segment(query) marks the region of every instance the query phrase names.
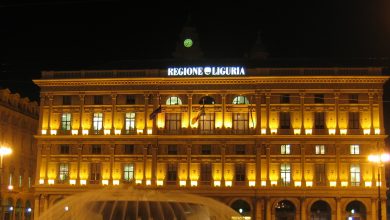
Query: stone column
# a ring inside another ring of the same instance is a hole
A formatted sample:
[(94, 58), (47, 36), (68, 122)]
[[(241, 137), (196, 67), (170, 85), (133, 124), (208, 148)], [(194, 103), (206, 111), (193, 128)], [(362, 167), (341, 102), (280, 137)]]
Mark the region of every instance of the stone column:
[(259, 143), (257, 144), (255, 145), (257, 145), (256, 152), (256, 187), (259, 186), (261, 186), (261, 145), (263, 144)]
[(190, 177), (191, 167), (191, 154), (192, 148), (191, 150), (192, 145), (191, 144), (187, 144), (187, 184), (185, 185), (190, 186), (191, 186), (191, 181), (190, 183), (191, 179)]
[(76, 184), (79, 185), (80, 185), (80, 180), (81, 164), (81, 159), (83, 158), (81, 158), (83, 146), (84, 145), (80, 144), (77, 149), (78, 150), (78, 154), (77, 169), (77, 177)]
[(149, 96), (149, 95), (150, 94), (144, 94), (144, 132), (143, 132), (145, 136), (147, 134), (147, 130), (148, 130), (147, 126), (149, 118), (147, 113), (148, 113)]
[(146, 185), (146, 170), (147, 160), (148, 148), (148, 144), (145, 144), (143, 150), (143, 180), (142, 178), (143, 185)]
[(51, 152), (50, 153), (51, 149), (51, 145), (46, 145), (45, 153), (46, 157), (45, 172), (45, 179), (44, 177), (45, 184), (48, 184), (48, 173), (49, 163)]
[[(38, 128), (38, 134), (42, 134), (43, 121), (44, 115), (44, 109), (46, 97), (45, 95), (41, 95), (40, 98), (40, 107), (39, 105), (40, 110), (40, 114)], [(47, 132), (49, 132), (48, 130)]]
[[(44, 147), (44, 145), (42, 144), (38, 144), (37, 149), (37, 158), (35, 178), (35, 185), (39, 185), (40, 175), (41, 166), (42, 160), (42, 150)], [(4, 179), (2, 174), (1, 176), (0, 179), (1, 177), (0, 183), (4, 183), (3, 179)], [(0, 189), (1, 191), (1, 187)]]
[(377, 209), (378, 199), (375, 197), (371, 199), (371, 219), (375, 220), (375, 219), (379, 218), (377, 216), (377, 211), (378, 207)]
[(335, 92), (334, 94), (335, 102), (335, 107), (336, 119), (335, 117), (336, 123), (336, 134), (340, 134), (339, 123), (339, 97), (340, 93), (339, 92)]
[(262, 94), (257, 91), (256, 92), (255, 96), (256, 112), (256, 134), (261, 134), (261, 103)]
[(113, 184), (113, 178), (114, 164), (115, 148), (115, 144), (111, 144), (110, 149), (110, 169), (109, 184)]
[(266, 134), (270, 134), (270, 128), (269, 124), (270, 120), (270, 103), (271, 93), (267, 92), (269, 93), (264, 94), (266, 95)]
[(266, 146), (266, 162), (267, 160), (266, 165), (266, 186), (271, 186), (270, 175), (270, 144), (267, 143)]
[(79, 134), (82, 134), (83, 126), (82, 122), (83, 122), (84, 107), (85, 101), (85, 96), (84, 94), (80, 94), (79, 96), (80, 102), (80, 108), (79, 123)]
[(50, 124), (51, 120), (52, 109), (53, 101), (53, 97), (54, 96), (50, 95), (46, 97), (49, 99), (49, 107), (48, 118), (48, 122), (47, 129), (48, 127), (47, 134), (51, 134), (51, 122)]
[(339, 143), (335, 143), (334, 145), (336, 150), (336, 176), (337, 174), (336, 181), (336, 186), (341, 186), (340, 173), (340, 148), (338, 144)]
[(341, 207), (341, 198), (337, 197), (336, 198), (336, 220), (341, 220), (343, 219)]
[(305, 119), (304, 116), (304, 105), (305, 93), (304, 91), (300, 91), (299, 96), (300, 94), (300, 101), (301, 117), (301, 125), (300, 129), (301, 131), (301, 135), (304, 135), (305, 134), (304, 119)]
[(158, 147), (158, 143), (154, 145), (153, 144), (152, 153), (152, 172), (151, 181), (153, 186), (156, 186), (157, 182), (157, 159)]
[(305, 144), (303, 143), (300, 144), (301, 150), (300, 148), (301, 152), (301, 181), (302, 187), (306, 186), (305, 173)]
[(222, 129), (225, 129), (225, 120), (226, 104), (226, 94), (224, 93), (221, 94), (222, 102)]
[(271, 203), (270, 198), (266, 198), (265, 200), (266, 206), (266, 214), (265, 212), (266, 216), (266, 220), (271, 220), (272, 218), (271, 219), (272, 214)]
[(307, 214), (306, 211), (306, 206), (305, 197), (301, 197), (300, 200), (300, 220), (306, 220), (307, 216), (305, 215)]
[(115, 134), (115, 119), (116, 109), (117, 95), (118, 94), (114, 93), (112, 95), (111, 93), (112, 103), (112, 109), (111, 120), (112, 124), (111, 127), (111, 135)]
[(383, 104), (383, 99), (382, 101), (383, 95), (383, 93), (382, 92), (378, 92), (377, 95), (378, 102), (379, 114), (379, 120), (380, 130), (380, 134), (385, 134), (384, 121)]
[[(160, 104), (159, 102), (160, 98), (159, 94), (154, 94), (153, 99), (154, 99), (153, 102), (153, 111), (158, 108), (159, 104)], [(157, 133), (158, 129), (157, 126), (158, 116), (157, 116), (153, 119), (153, 123), (152, 134), (157, 134), (158, 132)]]
[(221, 162), (222, 164), (221, 168), (222, 166), (221, 175), (222, 175), (221, 178), (221, 186), (225, 186), (224, 170), (225, 166), (225, 161), (226, 147), (226, 143), (223, 143), (221, 149)]
[(193, 94), (187, 94), (188, 100), (188, 122), (187, 126), (188, 130), (191, 130), (191, 126), (192, 114), (192, 98)]

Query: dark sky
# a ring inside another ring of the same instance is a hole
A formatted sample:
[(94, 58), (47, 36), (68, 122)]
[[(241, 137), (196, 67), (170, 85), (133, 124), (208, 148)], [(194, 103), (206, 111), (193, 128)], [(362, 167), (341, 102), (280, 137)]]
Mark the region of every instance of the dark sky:
[(142, 60), (164, 58), (169, 58), (174, 50), (181, 30), (189, 14), (199, 34), (201, 47), (206, 58), (241, 58), (255, 42), (257, 32), (261, 30), (263, 42), (266, 46), (271, 58), (347, 59), (388, 59), (390, 55), (390, 1), (347, 1), (271, 1), (267, 3), (260, 1), (258, 6), (245, 7), (240, 5), (228, 8), (193, 7), (189, 4), (181, 8), (166, 7), (142, 8), (119, 1), (89, 0), (39, 0), (22, 1), (14, 0), (3, 0), (0, 4), (0, 62), (1, 66), (0, 85), (10, 88), (12, 92), (18, 92), (35, 100), (38, 96), (38, 90), (31, 81), (32, 78), (39, 78), (40, 71), (54, 69), (80, 69), (102, 63), (118, 60)]

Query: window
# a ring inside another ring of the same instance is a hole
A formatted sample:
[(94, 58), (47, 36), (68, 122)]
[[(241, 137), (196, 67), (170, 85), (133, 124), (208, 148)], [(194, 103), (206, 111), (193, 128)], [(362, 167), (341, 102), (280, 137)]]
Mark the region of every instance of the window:
[(204, 155), (210, 155), (211, 153), (211, 145), (202, 145), (201, 148), (201, 154)]
[(94, 154), (101, 154), (101, 145), (92, 145), (92, 148), (91, 153)]
[(211, 181), (211, 176), (212, 176), (211, 174), (212, 172), (211, 168), (211, 164), (209, 163), (207, 164), (201, 164), (201, 170), (200, 177), (200, 181), (208, 182)]
[(324, 94), (315, 94), (314, 97), (314, 103), (319, 103), (317, 104), (321, 103), (324, 103)]
[(124, 153), (127, 154), (134, 154), (134, 145), (125, 145), (124, 148)]
[(177, 155), (177, 145), (168, 145), (168, 155)]
[(325, 127), (325, 116), (324, 112), (315, 112), (315, 129), (324, 129)]
[(61, 120), (61, 127), (62, 131), (67, 131), (71, 130), (71, 113), (62, 113)]
[(202, 105), (207, 104), (215, 104), (215, 102), (214, 98), (213, 98), (210, 96), (205, 96), (201, 98), (199, 102), (199, 104), (204, 104)]
[(350, 176), (351, 182), (351, 186), (360, 186), (360, 165), (358, 164), (352, 164), (351, 163), (350, 172), (351, 178)]
[(60, 145), (60, 154), (69, 154), (69, 149), (70, 149), (69, 145)]
[(199, 122), (199, 128), (202, 134), (212, 133), (214, 130), (215, 121), (214, 116), (215, 118), (214, 113), (206, 113), (202, 115), (201, 116)]
[(349, 103), (353, 104), (357, 104), (358, 102), (358, 94), (349, 94)]
[(127, 114), (126, 112), (125, 119), (125, 130), (126, 134), (133, 133), (137, 132), (136, 131), (136, 120), (135, 116), (136, 118), (136, 113), (132, 112), (128, 112)]
[(233, 130), (237, 132), (244, 132), (249, 130), (248, 119), (249, 116), (248, 113), (233, 113)]
[(315, 145), (315, 153), (316, 155), (320, 155), (321, 153), (321, 155), (325, 154), (325, 145)]
[(170, 182), (178, 180), (177, 179), (177, 164), (168, 164), (167, 169), (167, 179), (168, 183), (170, 180)]
[(361, 146), (357, 145), (350, 145), (350, 154), (355, 155), (356, 155), (360, 154), (360, 150), (359, 147)]
[(290, 95), (288, 94), (282, 94), (280, 97), (280, 103), (285, 104), (291, 103), (290, 102)]
[(279, 127), (282, 129), (290, 129), (290, 112), (280, 112), (279, 115), (280, 116), (279, 121)]
[(318, 186), (326, 186), (326, 179), (325, 164), (315, 164), (315, 184)]
[(244, 155), (245, 153), (245, 145), (236, 145), (235, 148), (235, 154), (238, 155)]
[(71, 105), (71, 96), (63, 96), (62, 99), (63, 102), (61, 103), (64, 105)]
[(166, 102), (166, 105), (182, 105), (182, 102), (180, 98), (179, 97), (171, 96), (173, 97), (169, 97)]
[(124, 181), (129, 182), (131, 182), (133, 180), (134, 176), (134, 164), (130, 163), (128, 164), (124, 164), (123, 169), (123, 177)]
[(244, 96), (236, 96), (233, 100), (232, 104), (249, 104), (249, 103), (248, 99)]
[(280, 169), (281, 180), (281, 184), (284, 186), (289, 186), (291, 182), (291, 167), (289, 163), (282, 163)]
[(126, 104), (130, 105), (135, 104), (135, 97), (131, 95), (127, 95), (126, 98)]
[(359, 112), (349, 112), (349, 119), (348, 117), (349, 125), (349, 129), (359, 129)]
[(59, 166), (59, 180), (60, 182), (64, 182), (69, 179), (69, 164), (67, 163), (60, 163)]
[(177, 131), (181, 129), (181, 113), (166, 113), (165, 116), (165, 129), (168, 131)]
[(102, 130), (103, 126), (103, 113), (94, 113), (93, 118), (93, 130), (95, 134), (99, 134), (99, 131)]
[(100, 183), (101, 175), (101, 164), (99, 163), (91, 163), (90, 166), (90, 183), (93, 184), (98, 184)]
[(235, 164), (235, 181), (245, 181), (246, 179), (246, 165), (244, 164)]
[(281, 145), (281, 154), (291, 154), (291, 148), (290, 144), (284, 144), (286, 145)]
[(97, 105), (102, 105), (103, 103), (103, 96), (99, 95), (95, 95), (97, 96), (94, 96), (94, 104)]

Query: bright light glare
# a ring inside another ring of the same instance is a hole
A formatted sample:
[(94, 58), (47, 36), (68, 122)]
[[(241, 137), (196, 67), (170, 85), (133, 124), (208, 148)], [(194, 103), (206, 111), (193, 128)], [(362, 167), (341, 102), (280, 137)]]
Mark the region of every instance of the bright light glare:
[(0, 155), (8, 155), (12, 153), (12, 149), (7, 147), (2, 147), (4, 146), (0, 147)]
[(378, 155), (370, 155), (369, 154), (368, 159), (370, 162), (381, 163), (390, 161), (390, 155), (386, 153)]

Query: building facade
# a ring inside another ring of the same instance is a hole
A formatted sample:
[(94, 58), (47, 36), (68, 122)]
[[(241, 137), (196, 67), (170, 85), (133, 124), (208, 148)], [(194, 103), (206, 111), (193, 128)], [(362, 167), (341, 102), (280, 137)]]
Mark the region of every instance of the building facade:
[[(50, 71), (42, 73), (42, 79), (33, 81), (41, 88), (41, 98), (38, 141), (35, 208), (36, 217), (60, 200), (71, 194), (95, 188), (129, 186), (192, 193), (214, 198), (230, 206), (243, 215), (255, 219), (349, 219), (376, 219), (378, 215), (378, 185), (386, 185), (384, 178), (378, 181), (378, 166), (369, 162), (366, 156), (385, 150), (382, 96), (384, 82), (389, 78), (382, 75), (382, 68), (260, 68), (224, 67), (212, 69), (197, 68), (115, 70), (111, 71)], [(382, 216), (386, 218), (386, 189), (380, 189)]]
[(19, 94), (12, 94), (7, 88), (0, 90), (0, 135), (1, 147), (12, 148), (12, 154), (2, 156), (0, 167), (0, 187), (1, 193), (0, 195), (1, 203), (0, 211), (1, 219), (15, 219), (19, 220), (26, 219), (32, 219), (32, 215), (34, 199), (33, 185), (35, 178), (36, 154), (36, 142), (34, 136), (38, 128), (38, 118), (39, 110), (37, 102), (32, 102), (27, 98), (21, 98)]

